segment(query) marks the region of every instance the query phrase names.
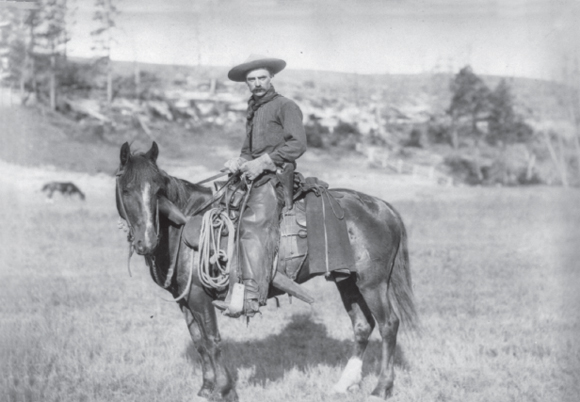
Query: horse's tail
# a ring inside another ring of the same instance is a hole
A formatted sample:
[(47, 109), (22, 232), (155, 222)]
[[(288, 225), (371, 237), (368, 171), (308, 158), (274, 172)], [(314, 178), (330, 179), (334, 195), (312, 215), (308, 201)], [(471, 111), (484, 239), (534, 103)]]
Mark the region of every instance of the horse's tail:
[(403, 327), (410, 330), (417, 330), (419, 326), (417, 312), (415, 306), (412, 283), (409, 256), (407, 244), (407, 231), (399, 215), (400, 231), (400, 237), (399, 246), (395, 257), (391, 274), (387, 293), (390, 304)]

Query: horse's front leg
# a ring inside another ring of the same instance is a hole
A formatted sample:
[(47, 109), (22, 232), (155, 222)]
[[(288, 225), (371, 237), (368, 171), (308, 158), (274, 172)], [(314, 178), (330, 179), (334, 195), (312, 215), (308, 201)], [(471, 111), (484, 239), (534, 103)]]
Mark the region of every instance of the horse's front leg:
[(214, 308), (208, 295), (201, 289), (194, 286), (190, 293), (188, 302), (181, 305), (194, 344), (202, 359), (203, 383), (198, 395), (212, 400), (229, 401), (237, 401), (238, 397), (235, 388), (235, 384), (222, 360), (221, 345), (221, 339), (217, 325), (217, 319)]
[(204, 343), (199, 326), (195, 319), (193, 314), (185, 303), (180, 306), (184, 315), (188, 329), (196, 349), (200, 355), (203, 375), (203, 383), (198, 395), (206, 398), (210, 397), (215, 387), (215, 371), (207, 348)]

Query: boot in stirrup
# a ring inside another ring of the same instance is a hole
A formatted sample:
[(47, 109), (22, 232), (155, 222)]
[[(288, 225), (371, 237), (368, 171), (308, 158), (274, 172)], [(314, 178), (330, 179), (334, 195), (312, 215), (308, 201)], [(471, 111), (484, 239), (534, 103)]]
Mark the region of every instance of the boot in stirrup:
[(254, 280), (248, 279), (250, 280), (244, 280), (244, 284), (236, 283), (224, 301), (217, 300), (212, 302), (215, 307), (223, 311), (223, 315), (235, 318), (245, 315), (248, 317), (252, 317), (257, 313), (259, 313), (259, 299), (258, 288)]
[(243, 311), (244, 299), (244, 285), (240, 283), (235, 283), (230, 289), (224, 301), (219, 300), (215, 300), (211, 303), (218, 309), (221, 310), (223, 314), (232, 317), (239, 317)]
[(255, 280), (251, 279), (247, 280), (244, 280), (245, 292), (244, 291), (243, 314), (247, 317), (253, 317), (256, 313), (260, 313), (259, 309), (260, 305), (259, 300), (259, 288)]

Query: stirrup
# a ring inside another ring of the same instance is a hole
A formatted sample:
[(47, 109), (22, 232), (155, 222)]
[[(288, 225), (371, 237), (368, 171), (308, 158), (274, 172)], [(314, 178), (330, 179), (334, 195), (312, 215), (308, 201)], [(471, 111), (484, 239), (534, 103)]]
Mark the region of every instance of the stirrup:
[(229, 305), (229, 303), (224, 300), (216, 300), (212, 301), (212, 303), (214, 306), (215, 307), (221, 311), (228, 309)]
[[(244, 308), (245, 290), (245, 285), (238, 283), (233, 285), (231, 292), (228, 295), (224, 301), (216, 300), (212, 301), (212, 304), (217, 308), (223, 311), (223, 314), (232, 317), (239, 317), (243, 312)], [(227, 300), (229, 295), (229, 301)]]
[[(233, 318), (239, 318), (240, 316), (244, 316), (248, 318), (248, 319), (253, 317), (257, 314), (262, 314), (259, 308), (259, 304), (257, 299), (246, 299), (242, 311), (232, 311), (229, 304), (224, 301), (216, 301), (212, 302), (216, 308), (222, 310), (222, 315), (224, 315)], [(256, 309), (252, 308), (248, 308), (248, 301), (253, 301), (257, 307)]]

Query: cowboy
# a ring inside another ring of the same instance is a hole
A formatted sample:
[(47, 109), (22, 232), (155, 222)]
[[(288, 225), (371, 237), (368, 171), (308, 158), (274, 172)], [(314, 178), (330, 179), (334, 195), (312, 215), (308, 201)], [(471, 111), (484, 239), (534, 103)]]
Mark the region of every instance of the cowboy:
[[(244, 288), (244, 303), (243, 314), (250, 317), (259, 312), (259, 307), (266, 304), (279, 237), (279, 218), (283, 202), (283, 189), (276, 175), (277, 170), (284, 169), (286, 164), (296, 165), (296, 161), (306, 150), (306, 138), (302, 112), (295, 102), (277, 93), (271, 82), (275, 75), (285, 68), (286, 62), (280, 59), (252, 55), (243, 63), (231, 69), (228, 74), (229, 79), (236, 82), (245, 82), (252, 94), (248, 102), (245, 142), (242, 147), (240, 156), (226, 161), (225, 166), (232, 174), (240, 171), (245, 179), (253, 183), (246, 207), (240, 219), (239, 256), (237, 263), (241, 272)], [(230, 313), (228, 308), (232, 291), (230, 282), (230, 290), (225, 301), (217, 301), (213, 304), (218, 308), (224, 310), (226, 315), (238, 316)]]

